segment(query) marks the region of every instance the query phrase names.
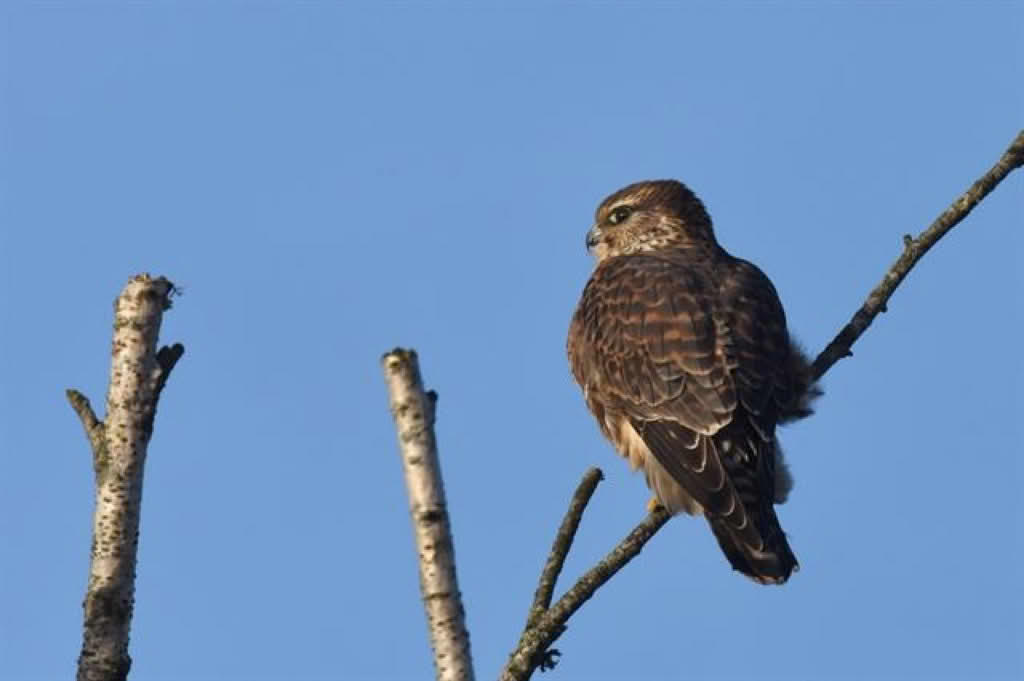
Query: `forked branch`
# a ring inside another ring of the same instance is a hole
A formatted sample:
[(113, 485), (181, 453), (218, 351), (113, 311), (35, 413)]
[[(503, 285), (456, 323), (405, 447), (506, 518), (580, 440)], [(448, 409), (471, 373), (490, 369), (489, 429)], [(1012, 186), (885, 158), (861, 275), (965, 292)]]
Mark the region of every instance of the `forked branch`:
[[(961, 221), (1004, 179), (1014, 170), (1024, 165), (1024, 131), (1021, 131), (998, 161), (926, 229), (916, 237), (904, 236), (904, 250), (850, 321), (817, 357), (812, 365), (815, 379), (819, 379), (839, 360), (852, 354), (851, 348), (880, 312), (884, 311), (891, 296), (917, 263), (931, 247)], [(617, 546), (600, 562), (577, 581), (555, 605), (545, 611), (539, 599), (535, 598), (520, 640), (501, 673), (500, 681), (526, 681), (539, 666), (543, 671), (554, 666), (559, 652), (549, 648), (565, 629), (569, 617), (579, 609), (607, 579), (640, 553), (643, 547), (670, 518), (659, 508), (650, 514)], [(557, 541), (542, 573), (538, 595), (544, 590), (549, 594), (557, 578), (569, 547)], [(574, 532), (583, 510), (577, 502), (578, 490), (562, 525), (572, 522)], [(588, 501), (600, 477), (599, 473), (586, 495)], [(586, 476), (580, 489), (589, 484)]]
[(98, 419), (85, 395), (68, 389), (67, 398), (82, 422), (91, 447), (96, 483), (96, 495), (89, 579), (84, 604), (84, 633), (77, 674), (78, 681), (121, 681), (126, 678), (132, 663), (127, 650), (134, 604), (134, 589), (144, 464), (159, 396), (172, 369), (185, 351), (180, 344), (156, 350), (163, 312), (171, 306), (170, 297), (175, 289), (168, 279), (137, 275), (126, 285), (115, 304), (112, 362), (106, 409), (106, 423)]

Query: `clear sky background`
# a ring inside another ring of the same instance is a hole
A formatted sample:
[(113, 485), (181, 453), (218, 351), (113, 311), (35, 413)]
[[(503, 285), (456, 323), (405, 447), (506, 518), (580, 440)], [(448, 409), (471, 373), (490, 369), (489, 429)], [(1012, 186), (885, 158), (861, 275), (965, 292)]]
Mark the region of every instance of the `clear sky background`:
[[(379, 356), (397, 344), (418, 349), (427, 385), (440, 393), (437, 427), (478, 678), (494, 678), (520, 632), (537, 576), (569, 496), (588, 465), (605, 469), (558, 592), (609, 549), (643, 516), (648, 490), (602, 440), (567, 369), (563, 343), (570, 315), (592, 266), (582, 244), (597, 202), (625, 183), (646, 178), (682, 178), (705, 200), (726, 248), (759, 264), (775, 282), (795, 333), (816, 354), (850, 316), (900, 251), (903, 234), (920, 231), (996, 160), (1024, 123), (1024, 11), (1021, 4), (589, 4), (520, 6), (306, 3), (101, 3), (3, 3), (0, 20), (0, 679), (70, 679), (79, 649), (94, 496), (89, 450), (63, 390), (76, 386), (102, 408), (109, 366), (112, 300), (132, 274), (165, 274), (185, 291), (165, 318), (162, 341), (188, 348), (164, 392), (147, 463), (132, 645), (132, 680), (425, 679), (432, 675), (406, 502)], [(571, 621), (553, 679), (1019, 679), (1024, 675), (1024, 508), (1021, 501), (1021, 238), (1024, 174), (1016, 174), (925, 258), (849, 358), (829, 372), (817, 416), (781, 431), (797, 484), (780, 517), (803, 568), (782, 589), (758, 586), (731, 571), (703, 521), (677, 518)]]

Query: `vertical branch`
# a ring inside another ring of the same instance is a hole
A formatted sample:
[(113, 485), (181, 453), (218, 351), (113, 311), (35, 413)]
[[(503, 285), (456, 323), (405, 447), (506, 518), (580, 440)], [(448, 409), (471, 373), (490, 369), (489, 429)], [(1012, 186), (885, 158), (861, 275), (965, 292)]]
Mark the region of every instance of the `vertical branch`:
[(457, 582), (454, 549), (433, 427), (437, 395), (434, 391), (424, 392), (416, 354), (413, 350), (396, 349), (383, 356), (382, 362), (389, 388), (391, 409), (395, 422), (410, 506), (411, 517), (419, 561), (420, 584), (434, 656), (436, 677), (440, 681), (474, 681), (469, 638), (465, 623), (465, 615)]
[(69, 389), (66, 396), (83, 423), (92, 450), (96, 491), (90, 571), (84, 606), (84, 634), (77, 675), (78, 681), (112, 681), (125, 679), (131, 666), (128, 645), (134, 602), (134, 589), (144, 464), (159, 395), (171, 370), (185, 350), (180, 344), (155, 350), (164, 309), (169, 309), (173, 286), (168, 280), (143, 274), (133, 277), (116, 300), (111, 370), (105, 423), (97, 419), (86, 396)]

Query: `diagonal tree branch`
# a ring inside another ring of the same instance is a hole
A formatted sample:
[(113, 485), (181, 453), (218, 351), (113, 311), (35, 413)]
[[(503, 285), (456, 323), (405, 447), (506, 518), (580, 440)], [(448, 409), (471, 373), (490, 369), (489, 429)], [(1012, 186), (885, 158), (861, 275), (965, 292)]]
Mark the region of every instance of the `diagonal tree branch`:
[(582, 518), (583, 513), (598, 485), (603, 478), (603, 472), (595, 467), (589, 469), (585, 474), (571, 500), (569, 508), (557, 533), (551, 551), (541, 574), (527, 623), (527, 629), (534, 625), (548, 609), (552, 600), (554, 589)]
[(436, 392), (424, 390), (415, 351), (397, 348), (381, 357), (389, 388), (391, 409), (395, 421), (410, 505), (410, 510), (419, 560), (420, 584), (434, 656), (436, 678), (440, 681), (474, 681), (468, 630), (465, 625), (465, 614), (457, 581), (455, 556), (434, 431)]
[(66, 395), (72, 407), (79, 417), (84, 427), (93, 455), (94, 472), (98, 474), (100, 462), (105, 458), (104, 431), (104, 424), (97, 418), (87, 397), (74, 389), (67, 389)]
[[(629, 562), (639, 554), (646, 543), (667, 523), (671, 516), (665, 509), (659, 506), (642, 521), (604, 558), (582, 576), (577, 581), (559, 600), (524, 629), (518, 645), (511, 655), (499, 677), (501, 681), (513, 681), (529, 678), (538, 666), (543, 671), (554, 668), (560, 653), (549, 648), (566, 629), (567, 620), (603, 585)], [(567, 518), (575, 512), (571, 507)]]
[(90, 573), (84, 605), (84, 633), (77, 674), (78, 681), (120, 681), (126, 678), (131, 666), (128, 645), (134, 602), (134, 589), (144, 464), (159, 395), (172, 369), (185, 350), (180, 344), (156, 351), (163, 312), (169, 308), (174, 287), (167, 279), (144, 274), (134, 277), (122, 291), (115, 304), (113, 355), (106, 407), (106, 424), (97, 418), (87, 398), (76, 390), (67, 390), (67, 397), (83, 424), (91, 446), (96, 482), (96, 493)]
[(913, 239), (909, 234), (904, 236), (904, 251), (886, 273), (882, 280), (869, 294), (864, 304), (835, 338), (815, 360), (812, 367), (814, 379), (819, 379), (839, 360), (852, 355), (851, 347), (867, 329), (878, 314), (885, 311), (888, 300), (912, 269), (931, 247), (961, 221), (1012, 171), (1024, 164), (1024, 131), (1021, 131), (995, 165), (958, 198), (926, 229)]
[[(836, 337), (816, 358), (812, 367), (815, 380), (820, 379), (838, 360), (851, 355), (851, 348), (885, 306), (892, 294), (927, 251), (963, 219), (1004, 179), (1014, 170), (1024, 165), (1024, 131), (1021, 131), (995, 165), (979, 179), (925, 230), (915, 238), (904, 236), (904, 251), (869, 295), (864, 304)], [(555, 605), (541, 614), (538, 609), (541, 602), (539, 588), (526, 626), (500, 677), (501, 681), (524, 681), (530, 678), (536, 668), (547, 669), (554, 667), (558, 651), (548, 649), (565, 630), (568, 619), (613, 575), (639, 554), (643, 547), (669, 519), (669, 514), (659, 508), (650, 513), (634, 530), (599, 563), (580, 578)], [(556, 541), (541, 579), (545, 589), (548, 570), (553, 561), (559, 566), (552, 574), (555, 580), (569, 547)], [(575, 517), (577, 526), (583, 509), (576, 508), (576, 496), (563, 523), (563, 528)]]

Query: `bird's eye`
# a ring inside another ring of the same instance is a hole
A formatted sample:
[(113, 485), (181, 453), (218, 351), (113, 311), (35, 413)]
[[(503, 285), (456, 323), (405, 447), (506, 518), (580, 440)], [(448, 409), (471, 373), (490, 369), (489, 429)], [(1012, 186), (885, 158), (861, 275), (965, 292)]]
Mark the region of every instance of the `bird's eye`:
[(627, 206), (618, 206), (609, 214), (608, 221), (614, 225), (620, 224), (630, 217), (633, 211), (631, 207)]

